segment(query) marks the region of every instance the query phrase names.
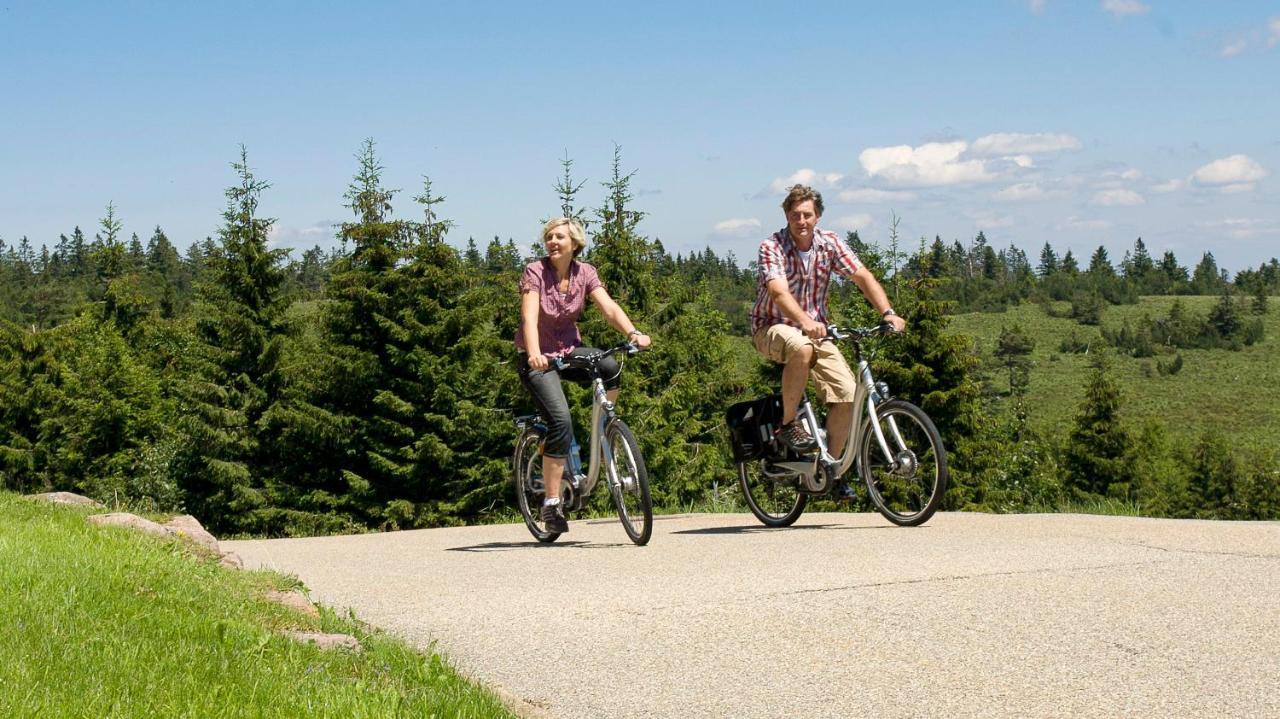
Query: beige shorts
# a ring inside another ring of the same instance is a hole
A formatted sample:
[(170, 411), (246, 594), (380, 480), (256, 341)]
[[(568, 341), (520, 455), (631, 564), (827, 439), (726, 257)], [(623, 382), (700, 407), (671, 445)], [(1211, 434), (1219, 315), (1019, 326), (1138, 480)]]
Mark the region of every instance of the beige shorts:
[(810, 375), (819, 391), (821, 400), (828, 404), (854, 401), (857, 382), (847, 362), (834, 341), (816, 341), (804, 335), (800, 329), (784, 324), (775, 324), (755, 332), (753, 339), (754, 345), (758, 352), (774, 362), (784, 364), (795, 350), (806, 345), (815, 346), (815, 353)]

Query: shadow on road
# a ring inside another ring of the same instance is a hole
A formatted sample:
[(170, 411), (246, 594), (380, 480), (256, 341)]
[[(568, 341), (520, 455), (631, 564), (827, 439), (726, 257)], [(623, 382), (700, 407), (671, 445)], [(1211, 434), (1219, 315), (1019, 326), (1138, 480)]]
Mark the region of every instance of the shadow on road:
[(713, 527), (675, 531), (671, 534), (706, 535), (739, 534), (780, 531), (826, 529), (850, 529), (859, 528), (830, 524), (820, 524), (818, 525), (805, 525), (780, 528), (772, 528), (761, 525), (729, 526), (723, 527)]
[(576, 549), (600, 549), (626, 547), (632, 547), (632, 543), (604, 543), (584, 541), (562, 541), (551, 543), (542, 543), (535, 541), (525, 542), (492, 542), (480, 544), (447, 548), (443, 551), (464, 552), (485, 552), (563, 548)]
[(816, 524), (814, 525), (795, 525), (788, 527), (771, 528), (761, 525), (754, 525), (714, 527), (675, 531), (670, 534), (704, 535), (743, 534), (770, 532), (786, 532), (800, 530), (830, 530), (839, 531), (843, 530), (888, 529), (896, 529), (890, 525), (867, 525), (853, 526), (838, 524)]

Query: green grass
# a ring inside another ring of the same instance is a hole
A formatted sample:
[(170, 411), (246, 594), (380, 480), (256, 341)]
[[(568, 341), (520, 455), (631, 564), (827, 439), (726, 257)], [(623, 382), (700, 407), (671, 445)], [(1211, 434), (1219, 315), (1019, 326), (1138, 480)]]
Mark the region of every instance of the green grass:
[[(1144, 364), (1154, 369), (1157, 360), (1170, 361), (1175, 352), (1161, 348), (1155, 358), (1116, 357), (1113, 372), (1123, 392), (1122, 419), (1134, 429), (1150, 418), (1163, 424), (1175, 441), (1193, 442), (1206, 430), (1213, 426), (1253, 447), (1272, 447), (1280, 437), (1280, 405), (1271, 398), (1273, 388), (1280, 386), (1280, 312), (1272, 311), (1265, 316), (1266, 336), (1262, 342), (1237, 352), (1224, 349), (1180, 350), (1185, 363), (1180, 373), (1168, 377), (1154, 371), (1144, 374)], [(975, 313), (956, 316), (949, 329), (975, 338), (983, 357), (989, 360), (1002, 327), (1018, 324), (1036, 341), (1028, 400), (1032, 427), (1051, 435), (1068, 431), (1082, 402), (1090, 371), (1091, 355), (1059, 353), (1059, 343), (1074, 330), (1079, 336), (1095, 338), (1101, 348), (1099, 327), (1082, 326), (1072, 319), (1048, 317), (1038, 305), (1023, 305), (1002, 313)], [(1104, 326), (1117, 329), (1126, 317), (1133, 326), (1144, 313), (1154, 318), (1166, 316), (1175, 297), (1143, 297), (1137, 305), (1106, 307), (1102, 320)], [(1188, 311), (1203, 317), (1219, 298), (1202, 296), (1181, 298)], [(1008, 391), (1007, 374), (995, 369), (990, 376), (997, 391)]]
[[(511, 717), (495, 696), (463, 679), (437, 655), (422, 655), (402, 642), (326, 610), (318, 620), (262, 599), (263, 592), (297, 586), (293, 580), (271, 573), (228, 570), (194, 557), (186, 547), (123, 529), (94, 527), (83, 520), (87, 510), (46, 505), (0, 492), (0, 699), (0, 717), (203, 717)], [(352, 633), (364, 643), (365, 651), (323, 650), (284, 638), (274, 631), (283, 627)]]

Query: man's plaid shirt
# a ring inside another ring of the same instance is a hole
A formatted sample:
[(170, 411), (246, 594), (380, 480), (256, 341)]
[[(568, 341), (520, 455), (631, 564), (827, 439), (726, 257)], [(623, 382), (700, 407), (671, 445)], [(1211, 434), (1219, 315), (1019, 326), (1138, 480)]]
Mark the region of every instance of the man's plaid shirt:
[(753, 334), (763, 328), (780, 323), (797, 326), (770, 297), (767, 287), (768, 282), (775, 277), (786, 277), (791, 295), (809, 316), (827, 325), (827, 298), (831, 273), (834, 271), (850, 279), (862, 264), (845, 241), (835, 233), (815, 228), (813, 244), (810, 251), (810, 265), (807, 272), (799, 252), (785, 227), (761, 243), (758, 256), (758, 277), (757, 298), (751, 314)]

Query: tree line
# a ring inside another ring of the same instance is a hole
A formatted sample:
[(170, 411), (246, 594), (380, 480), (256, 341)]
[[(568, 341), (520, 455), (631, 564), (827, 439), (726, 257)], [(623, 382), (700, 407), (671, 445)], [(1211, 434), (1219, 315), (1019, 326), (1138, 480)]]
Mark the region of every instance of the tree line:
[[(26, 239), (0, 249), (0, 486), (21, 491), (64, 489), (135, 507), (189, 511), (223, 534), (294, 535), (457, 524), (510, 512), (511, 416), (531, 408), (513, 368), (519, 272), (541, 249), (492, 238), (483, 249), (471, 238), (459, 250), (450, 243), (445, 199), (425, 176), (404, 217), (401, 191), (386, 187), (374, 142), (362, 144), (343, 201), (351, 216), (335, 229), (339, 244), (328, 253), (315, 246), (296, 259), (267, 242), (275, 221), (260, 211), (271, 185), (255, 174), (242, 147), (217, 234), (180, 252), (158, 226), (147, 241), (123, 237), (117, 210), (110, 204), (91, 240), (78, 228), (37, 252)], [(1164, 457), (1161, 478), (1105, 473), (1105, 466), (1061, 457), (1115, 457), (1111, 446), (1137, 443), (1084, 428), (1070, 438), (1078, 453), (1030, 432), (1022, 409), (995, 400), (969, 339), (948, 332), (949, 312), (1087, 297), (1114, 304), (1154, 291), (1268, 294), (1280, 280), (1276, 259), (1229, 281), (1207, 253), (1193, 273), (1134, 250), (1115, 269), (1101, 248), (1084, 271), (1047, 246), (1035, 270), (1015, 247), (995, 252), (981, 234), (968, 246), (921, 243), (914, 252), (900, 252), (895, 231), (886, 247), (849, 235), (854, 247), (885, 281), (913, 331), (885, 343), (876, 370), (902, 395), (922, 404), (937, 421), (955, 457), (949, 508), (1005, 510), (1054, 507), (1081, 497), (1123, 496), (1169, 516), (1276, 516), (1274, 485), (1249, 479), (1266, 461), (1213, 470), (1213, 489), (1200, 490), (1196, 473), (1216, 460), (1211, 440), (1196, 458)], [(774, 390), (778, 372), (752, 354), (744, 338), (755, 285), (754, 267), (710, 250), (674, 256), (638, 230), (642, 220), (617, 148), (597, 205), (584, 206), (567, 157), (555, 187), (560, 213), (583, 219), (592, 235), (588, 255), (611, 293), (655, 340), (655, 350), (633, 359), (624, 379), (623, 410), (641, 437), (658, 505), (676, 509), (732, 498), (733, 473), (721, 416), (728, 404)], [(854, 287), (840, 284), (832, 294), (837, 313), (850, 322), (874, 322)], [(581, 322), (585, 341), (607, 347), (618, 339), (594, 309)], [(1107, 424), (1104, 410), (1082, 408), (1079, 428)], [(586, 391), (570, 387), (576, 417), (586, 417)]]

